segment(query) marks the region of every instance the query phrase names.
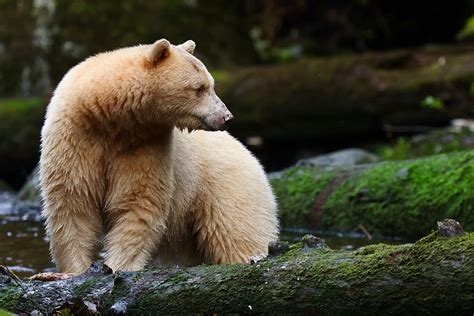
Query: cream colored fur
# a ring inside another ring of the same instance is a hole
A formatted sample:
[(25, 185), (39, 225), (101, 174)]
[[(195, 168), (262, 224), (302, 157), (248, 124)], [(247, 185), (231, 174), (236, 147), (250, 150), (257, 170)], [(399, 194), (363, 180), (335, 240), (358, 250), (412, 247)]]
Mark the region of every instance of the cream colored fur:
[(50, 237), (51, 254), (60, 272), (82, 273), (91, 265), (97, 244), (102, 240), (106, 256), (106, 263), (114, 270), (139, 270), (152, 263), (189, 265), (203, 263), (224, 263), (247, 262), (250, 256), (267, 252), (268, 243), (277, 238), (278, 224), (274, 197), (261, 166), (248, 150), (228, 133), (203, 131), (221, 126), (223, 112), (230, 114), (214, 92), (214, 81), (202, 63), (191, 55), (195, 43), (189, 41), (179, 46), (170, 45), (165, 39), (154, 44), (132, 47), (101, 54), (90, 58), (70, 70), (59, 84), (49, 105), (42, 133), (42, 148), (40, 164), (40, 178), (47, 232)]

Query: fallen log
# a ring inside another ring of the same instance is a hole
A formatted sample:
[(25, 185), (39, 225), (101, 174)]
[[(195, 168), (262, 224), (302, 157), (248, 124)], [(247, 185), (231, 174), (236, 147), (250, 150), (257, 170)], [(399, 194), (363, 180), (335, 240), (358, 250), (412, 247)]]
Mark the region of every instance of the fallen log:
[(399, 245), (371, 245), (355, 251), (333, 250), (326, 247), (323, 240), (313, 236), (305, 236), (301, 242), (289, 247), (279, 242), (269, 248), (272, 257), (250, 264), (220, 265), (206, 265), (187, 268), (165, 268), (135, 272), (122, 272), (112, 273), (108, 267), (96, 263), (83, 275), (59, 281), (46, 282), (34, 281), (18, 284), (6, 276), (0, 277), (0, 308), (16, 313), (111, 314), (251, 314), (346, 314), (350, 313), (379, 314), (437, 314), (450, 313), (472, 315), (474, 308), (474, 233), (465, 234), (454, 220), (446, 220), (439, 225), (439, 229), (413, 244)]
[[(329, 146), (346, 142), (353, 143), (355, 139), (373, 139), (392, 132), (415, 133), (426, 131), (426, 127), (446, 125), (453, 118), (472, 115), (472, 98), (469, 87), (474, 77), (474, 60), (471, 46), (457, 46), (426, 47), (417, 49), (342, 55), (331, 57), (303, 59), (292, 63), (239, 68), (214, 72), (219, 95), (236, 117), (230, 126), (231, 133), (241, 139), (256, 135), (262, 137), (264, 145), (285, 144), (289, 149), (297, 139), (299, 144), (304, 143), (314, 148), (314, 144)], [(422, 107), (421, 102), (429, 95), (440, 98), (446, 106), (441, 109)], [(278, 153), (282, 153), (280, 145)]]
[(461, 222), (467, 230), (474, 231), (474, 151), (467, 151), (433, 156), (414, 160), (385, 162), (358, 166), (342, 167), (298, 166), (288, 169), (280, 177), (270, 180), (279, 201), (280, 217), (282, 227), (306, 227), (324, 230), (351, 231), (361, 225), (372, 234), (410, 238), (419, 238), (438, 222), (444, 218), (452, 218)]

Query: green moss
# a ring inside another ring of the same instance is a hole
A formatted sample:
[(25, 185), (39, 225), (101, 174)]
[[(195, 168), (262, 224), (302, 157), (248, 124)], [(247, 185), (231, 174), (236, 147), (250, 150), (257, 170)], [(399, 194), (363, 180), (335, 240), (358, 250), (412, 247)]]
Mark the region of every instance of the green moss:
[(168, 277), (167, 282), (174, 283), (179, 283), (184, 282), (189, 279), (189, 275), (184, 271), (182, 271), (175, 274), (169, 278)]
[(55, 312), (55, 315), (62, 316), (71, 316), (75, 314), (71, 311), (71, 309), (69, 308), (65, 308), (61, 309)]
[(93, 279), (90, 279), (81, 283), (73, 289), (74, 294), (78, 297), (83, 297), (88, 294), (90, 294), (95, 287), (97, 282)]
[[(96, 297), (96, 302), (101, 314), (111, 313), (110, 307), (118, 301), (124, 302), (127, 314), (228, 314), (330, 314), (338, 315), (370, 310), (374, 314), (406, 314), (414, 311), (432, 314), (434, 310), (441, 315), (453, 310), (460, 314), (470, 314), (474, 301), (474, 233), (452, 238), (439, 237), (435, 232), (413, 244), (399, 245), (372, 245), (356, 251), (309, 248), (302, 242), (296, 243), (284, 255), (266, 259), (255, 264), (205, 265), (183, 269), (167, 268), (137, 272), (120, 272), (115, 275), (99, 276), (88, 276), (95, 278), (95, 282), (83, 282), (74, 292), (76, 301), (82, 301), (85, 293), (91, 291), (90, 286), (95, 286), (100, 297)], [(18, 313), (43, 308), (42, 312), (46, 314), (53, 313), (53, 305), (42, 305), (46, 297), (54, 297), (58, 294), (56, 286), (64, 288), (64, 284), (34, 284), (26, 297), (19, 297), (19, 288), (10, 282), (0, 290), (0, 298), (12, 301), (8, 307), (0, 306)], [(67, 315), (85, 311), (83, 304), (63, 305), (61, 312)], [(42, 306), (35, 308), (34, 302)]]
[(14, 314), (7, 311), (3, 309), (0, 309), (0, 316), (9, 316), (14, 315)]
[(402, 236), (417, 237), (421, 236), (435, 226), (436, 221), (446, 218), (452, 218), (461, 222), (467, 230), (474, 229), (474, 152), (462, 152), (448, 155), (440, 155), (413, 161), (391, 162), (385, 162), (378, 165), (357, 176), (351, 178), (331, 194), (325, 206), (323, 221), (325, 227), (343, 230), (351, 230), (361, 224), (372, 232)]
[(101, 310), (105, 311), (109, 309), (116, 303), (120, 300), (127, 298), (130, 294), (131, 282), (126, 280), (122, 275), (130, 275), (133, 273), (127, 272), (117, 272), (115, 277), (113, 281), (113, 286), (111, 290), (105, 297), (103, 300), (103, 304), (100, 307)]
[(14, 311), (18, 305), (18, 301), (23, 299), (22, 298), (23, 293), (21, 289), (22, 288), (16, 287), (12, 288), (11, 286), (9, 289), (1, 291), (0, 294), (0, 308), (2, 309)]
[(329, 184), (334, 175), (330, 172), (319, 175), (315, 173), (315, 168), (305, 168), (295, 167), (286, 171), (280, 179), (275, 179), (271, 180), (271, 184), (278, 199), (280, 212), (280, 219), (282, 226), (304, 226), (308, 224), (309, 220), (309, 215), (313, 207), (314, 201), (317, 195), (323, 191), (325, 187)]

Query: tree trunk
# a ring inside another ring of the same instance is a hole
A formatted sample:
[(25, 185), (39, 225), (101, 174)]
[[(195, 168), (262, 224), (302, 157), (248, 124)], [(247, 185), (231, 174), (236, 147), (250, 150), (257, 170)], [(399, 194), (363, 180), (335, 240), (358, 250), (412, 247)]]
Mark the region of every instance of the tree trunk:
[(474, 233), (464, 234), (451, 219), (439, 224), (439, 230), (413, 244), (392, 246), (382, 244), (369, 246), (355, 251), (336, 251), (326, 248), (322, 239), (306, 235), (301, 242), (288, 248), (283, 244), (274, 244), (269, 251), (275, 256), (252, 264), (198, 266), (184, 269), (178, 268), (166, 268), (136, 272), (120, 272), (113, 275), (107, 267), (96, 264), (84, 275), (60, 281), (46, 282), (24, 282), (21, 286), (6, 277), (0, 277), (0, 308), (17, 313), (31, 313), (35, 310), (45, 314), (61, 311), (65, 313), (90, 314), (171, 314), (311, 314), (443, 314), (450, 313), (472, 315), (474, 308)]
[(271, 180), (272, 185), (279, 201), (281, 227), (307, 227), (325, 230), (350, 231), (361, 225), (371, 233), (409, 238), (420, 238), (439, 220), (446, 218), (453, 218), (461, 222), (467, 230), (474, 230), (474, 152), (469, 151), (440, 155), (414, 160), (387, 162), (342, 168), (330, 168), (303, 166), (290, 168), (279, 177)]

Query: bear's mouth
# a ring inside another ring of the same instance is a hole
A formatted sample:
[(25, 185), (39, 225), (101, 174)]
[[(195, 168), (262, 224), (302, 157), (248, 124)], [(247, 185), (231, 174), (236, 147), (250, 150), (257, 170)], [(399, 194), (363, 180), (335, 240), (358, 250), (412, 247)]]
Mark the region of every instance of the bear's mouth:
[(199, 118), (201, 124), (203, 128), (203, 130), (210, 131), (216, 131), (216, 129), (209, 125), (204, 118)]
[(208, 131), (217, 131), (221, 130), (221, 131), (226, 129), (228, 127), (225, 124), (221, 126), (220, 127), (220, 128), (215, 127), (209, 124), (204, 118), (200, 117), (199, 117), (202, 127), (203, 125), (203, 130)]
[[(224, 124), (223, 124), (217, 127), (212, 124), (205, 119), (205, 118), (198, 115), (192, 115), (193, 121), (194, 121), (192, 125), (195, 125), (191, 128), (193, 129), (197, 129), (207, 131), (219, 131), (226, 130), (228, 125)], [(185, 127), (189, 129), (190, 125)], [(189, 120), (188, 123), (189, 125)]]

